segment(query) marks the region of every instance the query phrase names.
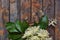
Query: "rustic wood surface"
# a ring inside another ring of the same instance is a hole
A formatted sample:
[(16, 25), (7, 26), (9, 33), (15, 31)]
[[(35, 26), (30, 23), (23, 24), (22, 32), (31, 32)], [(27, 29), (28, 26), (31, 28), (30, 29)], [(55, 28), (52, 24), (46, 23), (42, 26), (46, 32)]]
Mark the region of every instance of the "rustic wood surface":
[(0, 40), (7, 40), (7, 32), (5, 28), (5, 23), (11, 21), (11, 22), (15, 22), (16, 19), (17, 21), (17, 19), (22, 21), (25, 20), (30, 23), (33, 23), (34, 21), (38, 22), (40, 20), (38, 20), (41, 15), (40, 13), (39, 15), (39, 10), (43, 10), (43, 11), (47, 16), (48, 14), (49, 19), (53, 19), (56, 18), (57, 19), (57, 23), (59, 23), (55, 26), (57, 27), (52, 27), (52, 26), (46, 29), (49, 31), (53, 38), (53, 40), (60, 40), (60, 7), (59, 9), (60, 5), (60, 0), (0, 0)]
[(55, 3), (56, 1), (55, 9), (56, 7), (55, 11), (56, 15), (55, 16), (57, 20), (57, 24), (58, 23), (55, 29), (57, 30), (55, 32), (56, 36), (56, 40), (60, 40), (60, 7), (59, 9), (60, 5), (60, 0), (56, 0)]

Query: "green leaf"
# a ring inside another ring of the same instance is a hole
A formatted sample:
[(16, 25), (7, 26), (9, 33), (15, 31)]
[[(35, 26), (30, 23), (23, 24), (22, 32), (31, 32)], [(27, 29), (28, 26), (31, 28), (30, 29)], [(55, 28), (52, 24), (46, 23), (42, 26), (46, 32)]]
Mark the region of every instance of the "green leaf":
[(15, 24), (16, 24), (16, 28), (21, 32), (24, 33), (22, 32), (26, 32), (25, 31), (28, 27), (29, 26), (27, 22), (26, 21), (20, 22), (22, 21), (17, 20)]
[(48, 24), (48, 18), (45, 14), (44, 17), (43, 15), (39, 21), (40, 28), (45, 29), (47, 28)]
[(21, 27), (22, 29), (22, 22), (18, 20), (15, 22), (16, 27), (19, 32), (22, 32)]
[(5, 25), (8, 32), (18, 32), (16, 29), (15, 24), (12, 22), (7, 22), (9, 23), (5, 23), (7, 24)]
[(9, 33), (8, 37), (10, 38), (8, 39), (17, 40), (22, 40), (21, 36), (22, 38), (22, 34), (18, 34), (17, 32), (17, 34), (13, 33)]
[(24, 20), (22, 23), (22, 31), (25, 32), (25, 31), (29, 26), (29, 24)]

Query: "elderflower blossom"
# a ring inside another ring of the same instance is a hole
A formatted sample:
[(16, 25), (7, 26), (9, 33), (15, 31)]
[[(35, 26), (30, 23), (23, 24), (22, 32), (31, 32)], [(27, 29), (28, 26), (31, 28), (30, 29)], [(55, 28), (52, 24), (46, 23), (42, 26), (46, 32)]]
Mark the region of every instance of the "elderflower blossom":
[(25, 40), (39, 40), (41, 39), (37, 37), (39, 36), (33, 36), (28, 39)]
[(47, 30), (40, 29), (40, 30), (37, 34), (39, 35), (37, 36), (44, 37), (50, 37), (48, 36), (49, 34)]
[(51, 36), (50, 38), (49, 35), (49, 34), (47, 30), (42, 29), (38, 28), (41, 26), (36, 26), (32, 27), (29, 27), (25, 32), (25, 33), (22, 38), (26, 38), (26, 40), (52, 40)]
[(25, 37), (31, 36), (37, 32), (39, 28), (39, 25), (38, 27), (34, 26), (35, 27), (29, 27), (25, 32), (24, 36), (21, 38), (27, 38)]

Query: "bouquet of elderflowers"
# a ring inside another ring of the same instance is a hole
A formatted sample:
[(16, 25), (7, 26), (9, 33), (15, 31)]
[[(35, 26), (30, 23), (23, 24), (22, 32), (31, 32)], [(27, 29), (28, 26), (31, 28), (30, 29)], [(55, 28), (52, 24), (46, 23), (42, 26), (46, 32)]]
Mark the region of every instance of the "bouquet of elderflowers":
[[(50, 21), (52, 20), (49, 21), (47, 16), (46, 15), (42, 15), (39, 19), (39, 22), (38, 23), (34, 22), (34, 23), (30, 28), (30, 26), (26, 20), (25, 22), (25, 20), (21, 22), (22, 21), (17, 20), (16, 22), (9, 22), (5, 24), (7, 25), (5, 25), (8, 32), (8, 38), (12, 40), (52, 40), (51, 36), (50, 38), (49, 35), (49, 34), (47, 30), (46, 30), (48, 26), (53, 25), (51, 26), (55, 26), (56, 22), (56, 20)], [(42, 10), (40, 13), (44, 14), (43, 13)], [(38, 27), (38, 25), (39, 25), (39, 26)]]
[(47, 30), (41, 29), (40, 30), (39, 26), (36, 26), (32, 27), (27, 28), (26, 32), (25, 30), (25, 33), (22, 38), (26, 38), (26, 40), (52, 40), (51, 36), (50, 38), (49, 35), (49, 34)]

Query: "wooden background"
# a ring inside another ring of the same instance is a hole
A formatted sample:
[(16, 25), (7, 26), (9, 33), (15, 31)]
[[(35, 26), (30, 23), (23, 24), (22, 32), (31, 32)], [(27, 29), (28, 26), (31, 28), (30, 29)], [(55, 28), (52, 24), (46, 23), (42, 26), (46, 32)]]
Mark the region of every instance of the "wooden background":
[[(60, 0), (0, 0), (0, 40), (7, 40), (7, 33), (4, 25), (5, 25), (6, 22), (11, 22), (9, 21), (14, 22), (16, 21), (14, 20), (18, 20), (17, 19), (22, 21), (26, 19), (28, 21), (26, 22), (33, 23), (35, 21), (36, 21), (40, 18), (38, 17), (42, 14), (39, 14), (39, 10), (43, 10), (44, 13), (45, 11), (46, 16), (47, 14), (49, 18), (52, 19), (56, 18), (58, 21), (57, 20), (58, 25), (57, 23), (56, 27), (52, 27), (48, 28), (48, 32), (49, 30), (51, 34), (53, 36), (54, 40), (60, 40)], [(50, 31), (50, 30), (51, 30), (52, 31)]]

